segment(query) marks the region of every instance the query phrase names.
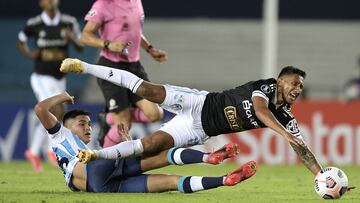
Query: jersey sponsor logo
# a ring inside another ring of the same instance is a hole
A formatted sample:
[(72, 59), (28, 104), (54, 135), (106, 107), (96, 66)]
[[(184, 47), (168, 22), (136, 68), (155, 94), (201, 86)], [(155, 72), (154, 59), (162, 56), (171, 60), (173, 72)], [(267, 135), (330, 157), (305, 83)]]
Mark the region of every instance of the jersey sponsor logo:
[(256, 128), (260, 128), (259, 124), (258, 124), (253, 115), (251, 111), (251, 106), (253, 105), (249, 100), (245, 100), (242, 102), (243, 108), (247, 117), (252, 125)]
[(271, 92), (271, 88), (266, 84), (262, 84), (264, 85), (260, 85), (262, 86), (260, 87), (261, 91), (265, 93), (265, 94), (269, 94)]
[(236, 107), (232, 106), (228, 106), (224, 108), (224, 110), (225, 116), (228, 122), (231, 129), (235, 131), (239, 131), (241, 130), (241, 126), (238, 122), (237, 116)]
[(291, 134), (296, 135), (294, 134), (299, 134), (300, 131), (299, 130), (297, 123), (295, 119), (294, 119), (290, 121), (289, 121), (287, 125), (286, 124), (286, 128)]
[(66, 58), (67, 56), (67, 51), (62, 49), (52, 48), (43, 48), (41, 51), (41, 57), (42, 61), (60, 61)]
[(96, 10), (90, 10), (87, 14), (87, 16), (94, 17), (96, 14), (97, 13)]
[(63, 39), (47, 39), (39, 38), (37, 41), (37, 46), (40, 48), (48, 47), (53, 46), (63, 46), (67, 45), (67, 42)]

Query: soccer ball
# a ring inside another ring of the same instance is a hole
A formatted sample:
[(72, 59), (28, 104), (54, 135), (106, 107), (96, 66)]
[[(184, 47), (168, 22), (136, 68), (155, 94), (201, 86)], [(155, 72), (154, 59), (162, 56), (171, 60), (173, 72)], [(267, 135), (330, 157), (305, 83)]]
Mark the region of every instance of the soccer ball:
[(347, 190), (348, 186), (348, 179), (346, 175), (341, 169), (334, 167), (327, 167), (320, 171), (316, 176), (314, 182), (314, 186), (315, 190), (319, 196), (325, 199), (337, 199), (344, 195)]

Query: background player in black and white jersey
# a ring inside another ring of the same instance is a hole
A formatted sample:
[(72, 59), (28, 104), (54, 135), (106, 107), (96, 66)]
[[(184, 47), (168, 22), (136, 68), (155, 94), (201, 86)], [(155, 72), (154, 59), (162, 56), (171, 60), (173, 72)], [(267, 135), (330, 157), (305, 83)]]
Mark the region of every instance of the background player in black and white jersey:
[[(58, 8), (58, 0), (40, 0), (39, 4), (43, 11), (41, 14), (29, 19), (26, 24), (23, 30), (19, 32), (17, 46), (22, 53), (34, 62), (35, 67), (34, 72), (31, 76), (31, 86), (38, 101), (41, 101), (49, 97), (65, 91), (66, 87), (66, 81), (63, 74), (58, 69), (62, 60), (68, 56), (68, 50), (69, 44), (73, 44), (77, 50), (82, 50), (82, 47), (79, 43), (80, 31), (78, 22), (74, 17), (61, 13)], [(46, 138), (44, 135), (46, 133), (40, 123), (35, 128), (34, 135), (29, 149), (25, 153), (26, 158), (30, 160), (35, 171), (41, 172), (42, 170), (39, 154)], [(64, 105), (60, 104), (52, 109), (54, 114), (59, 118), (63, 116), (65, 109)], [(29, 49), (28, 42), (29, 37), (34, 39), (35, 45), (33, 49)], [(54, 165), (55, 156), (49, 150), (48, 155), (49, 159)]]
[(290, 144), (301, 159), (304, 165), (315, 175), (321, 170), (321, 166), (304, 142), (294, 117), (290, 111), (290, 107), (301, 94), (306, 76), (305, 72), (297, 68), (289, 66), (282, 69), (277, 79), (273, 78), (263, 80), (253, 81), (229, 90), (218, 93), (210, 93), (206, 91), (199, 91), (187, 88), (167, 85), (160, 85), (147, 82), (128, 72), (85, 63), (77, 59), (65, 59), (62, 64), (60, 70), (64, 72), (87, 73), (125, 87), (150, 101), (160, 104), (163, 108), (176, 114), (174, 118), (154, 133), (139, 140), (123, 142), (113, 147), (97, 151), (86, 151), (91, 154), (91, 159), (116, 158), (114, 151), (119, 150), (123, 158), (135, 154), (154, 154), (160, 151), (174, 147), (201, 144), (212, 136), (234, 132), (238, 132), (258, 128), (269, 127), (284, 137)]
[[(257, 170), (257, 164), (253, 161), (249, 161), (233, 172), (225, 176), (212, 177), (167, 175), (161, 174), (143, 174), (143, 172), (173, 164), (179, 165), (195, 163), (200, 163), (219, 164), (222, 160), (237, 155), (237, 149), (235, 144), (228, 144), (223, 148), (210, 154), (191, 149), (181, 148), (174, 148), (170, 150), (164, 150), (154, 156), (144, 158), (136, 157), (119, 160), (103, 160), (86, 164), (81, 163), (76, 155), (78, 150), (85, 150), (89, 148), (86, 145), (91, 139), (92, 130), (90, 117), (86, 111), (80, 110), (71, 110), (64, 115), (62, 125), (50, 110), (54, 106), (64, 103), (73, 103), (75, 99), (66, 92), (64, 92), (39, 102), (35, 107), (35, 111), (42, 125), (47, 129), (51, 142), (52, 149), (56, 154), (59, 167), (63, 172), (66, 184), (72, 191), (103, 192), (159, 192), (173, 190), (178, 190), (181, 192), (188, 193), (215, 188), (222, 186), (233, 186), (253, 176)], [(127, 133), (124, 128), (120, 128), (121, 135), (125, 135), (127, 139), (131, 138)], [(183, 156), (179, 159), (178, 155), (180, 151)], [(116, 152), (117, 156), (121, 157), (120, 153)]]

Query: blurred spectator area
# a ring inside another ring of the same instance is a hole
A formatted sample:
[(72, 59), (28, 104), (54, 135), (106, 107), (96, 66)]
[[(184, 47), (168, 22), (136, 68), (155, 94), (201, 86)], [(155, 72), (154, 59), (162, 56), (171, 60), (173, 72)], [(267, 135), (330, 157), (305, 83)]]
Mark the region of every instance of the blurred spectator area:
[[(143, 0), (146, 17), (144, 29), (145, 34), (155, 46), (165, 50), (169, 53), (169, 60), (163, 64), (159, 64), (153, 61), (146, 53), (142, 52), (142, 62), (153, 82), (167, 83), (215, 91), (233, 87), (248, 81), (261, 78), (262, 56), (262, 44), (263, 30), (261, 18), (262, 0), (243, 0), (239, 1), (231, 0), (224, 2), (211, 0), (193, 1), (149, 1)], [(306, 83), (309, 98), (336, 98), (342, 89), (343, 84), (357, 72), (356, 61), (360, 51), (360, 12), (358, 12), (360, 1), (322, 0), (313, 1), (307, 0), (280, 0), (280, 10), (278, 69), (286, 65), (293, 65), (304, 69), (309, 74)], [(29, 1), (12, 0), (12, 1), (0, 0), (0, 25), (2, 29), (0, 36), (0, 103), (17, 102), (36, 102), (31, 90), (29, 81), (33, 66), (32, 62), (20, 53), (15, 46), (18, 32), (22, 29), (28, 17), (36, 15), (40, 12), (37, 0)], [(67, 85), (70, 93), (89, 102), (102, 102), (102, 96), (93, 78), (85, 76), (69, 75)], [(64, 12), (78, 17), (79, 21), (83, 24), (82, 18), (90, 8), (93, 1), (80, 1), (62, 0), (60, 8)], [(89, 62), (94, 62), (97, 55), (97, 50), (92, 48), (86, 48), (84, 53), (77, 54), (72, 50), (70, 56), (77, 57)]]

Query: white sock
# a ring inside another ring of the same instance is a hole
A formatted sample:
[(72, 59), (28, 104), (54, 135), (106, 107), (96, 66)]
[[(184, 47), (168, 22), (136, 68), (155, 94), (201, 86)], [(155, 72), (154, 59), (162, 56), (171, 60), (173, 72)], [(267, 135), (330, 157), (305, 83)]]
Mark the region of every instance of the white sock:
[(96, 152), (98, 158), (103, 159), (123, 159), (132, 156), (140, 155), (143, 151), (143, 147), (140, 139), (136, 139), (138, 140), (125, 141), (111, 147), (108, 147), (100, 150)]
[(45, 143), (44, 141), (49, 138), (48, 137), (46, 131), (46, 129), (39, 123), (38, 123), (35, 128), (32, 140), (30, 146), (30, 151), (35, 155), (39, 155), (42, 148), (43, 143)]
[(143, 79), (139, 78), (139, 77), (127, 71), (118, 69), (110, 68), (105, 66), (97, 65), (90, 64), (83, 62), (84, 69), (84, 73), (87, 73), (99, 78), (106, 80), (120, 86), (125, 87), (129, 89), (133, 92), (136, 93), (137, 90), (143, 81)]

